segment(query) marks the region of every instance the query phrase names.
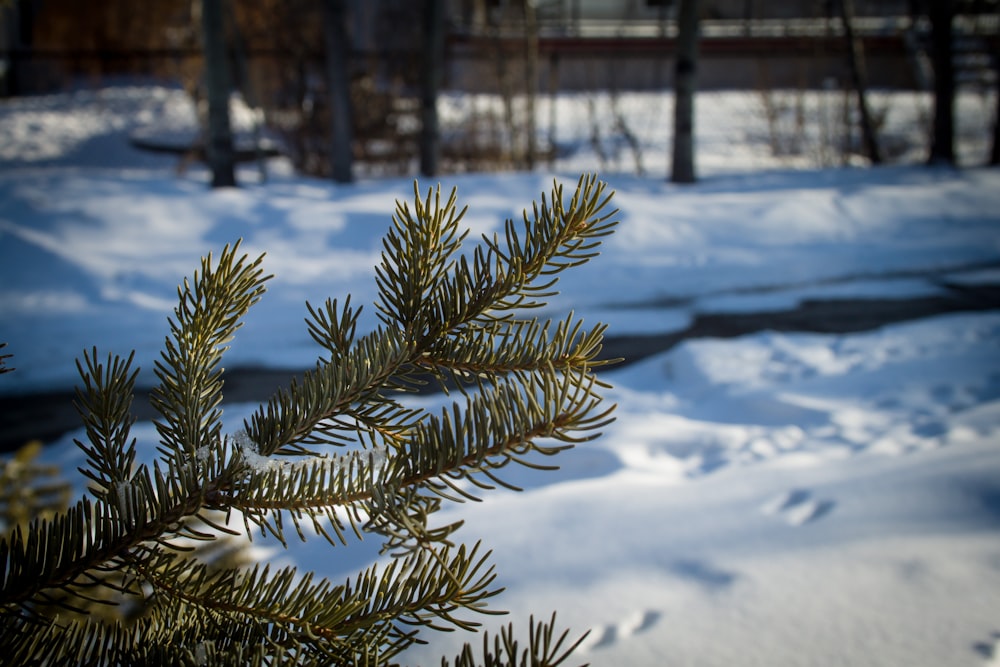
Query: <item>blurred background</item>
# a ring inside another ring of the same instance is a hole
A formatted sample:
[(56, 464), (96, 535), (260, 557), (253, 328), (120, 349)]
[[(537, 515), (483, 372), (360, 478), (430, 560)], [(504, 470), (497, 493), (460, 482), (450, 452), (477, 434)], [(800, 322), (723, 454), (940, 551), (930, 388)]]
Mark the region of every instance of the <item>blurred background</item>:
[[(969, 93), (977, 119), (964, 129), (983, 149), (971, 161), (990, 161), (1000, 26), (997, 1), (925, 2), (917, 0), (705, 0), (687, 3), (668, 0), (181, 0), (78, 2), (74, 0), (8, 0), (0, 10), (0, 96), (13, 97), (132, 82), (157, 82), (184, 90), (198, 112), (199, 136), (176, 135), (154, 126), (132, 136), (134, 144), (149, 151), (171, 152), (187, 162), (205, 158), (206, 137), (226, 134), (211, 122), (211, 100), (232, 96), (244, 117), (235, 141), (222, 160), (249, 161), (281, 153), (299, 173), (347, 181), (357, 176), (529, 169), (549, 165), (586, 147), (594, 168), (642, 171), (657, 167), (649, 147), (669, 148), (672, 101), (653, 94), (673, 91), (688, 58), (697, 62), (697, 90), (744, 92), (742, 112), (760, 117), (765, 134), (760, 147), (776, 157), (811, 166), (843, 165), (858, 157), (877, 162), (926, 159), (939, 121), (931, 97)], [(886, 119), (891, 113), (911, 113), (928, 138), (925, 146), (912, 146), (912, 132), (888, 133)], [(691, 56), (678, 55), (687, 35), (694, 35)], [(695, 8), (682, 21), (679, 4)]]
[[(0, 529), (29, 521), (33, 509), (61, 510), (71, 493), (48, 478), (70, 474), (82, 494), (85, 432), (73, 402), (81, 350), (134, 354), (138, 375), (134, 434), (148, 463), (159, 441), (149, 396), (180, 282), (205, 254), (237, 241), (276, 275), (226, 355), (225, 432), (237, 432), (259, 403), (325, 355), (303, 325), (305, 306), (336, 297), (370, 305), (394, 201), (410, 201), (415, 177), (456, 187), (472, 237), (500, 233), (556, 181), (572, 188), (582, 172), (598, 172), (614, 192), (619, 225), (595, 262), (573, 269), (538, 317), (609, 323), (606, 353), (629, 361), (606, 371), (618, 417), (600, 439), (559, 456), (560, 471), (513, 477), (524, 493), (493, 492), (485, 503), (447, 508), (441, 521), (469, 519), (468, 533), (494, 548), (513, 619), (557, 609), (569, 627), (594, 630), (586, 647), (598, 665), (1000, 665), (1000, 232), (1000, 169), (1000, 124), (1000, 2), (994, 0), (247, 0), (0, 0), (0, 452), (0, 524)], [(371, 541), (331, 558), (321, 540), (286, 550), (258, 541), (252, 554), (340, 579), (377, 558)], [(438, 637), (424, 665), (453, 648)], [(376, 308), (365, 308), (360, 330), (377, 326)], [(412, 397), (421, 406), (447, 398)]]

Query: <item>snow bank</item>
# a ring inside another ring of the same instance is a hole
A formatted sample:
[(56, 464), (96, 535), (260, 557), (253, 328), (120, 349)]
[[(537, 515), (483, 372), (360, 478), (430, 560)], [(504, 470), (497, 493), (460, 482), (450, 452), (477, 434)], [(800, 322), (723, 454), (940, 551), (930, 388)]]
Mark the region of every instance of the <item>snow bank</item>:
[[(560, 472), (508, 471), (525, 493), (494, 492), (482, 504), (450, 506), (440, 520), (468, 519), (459, 537), (487, 542), (507, 590), (497, 604), (512, 611), (516, 625), (556, 609), (563, 624), (590, 634), (582, 658), (598, 665), (979, 665), (1000, 663), (1000, 314), (991, 312), (937, 317), (853, 335), (763, 333), (726, 340), (691, 340), (640, 363), (606, 372), (618, 417), (601, 439), (560, 456)], [(74, 357), (91, 345), (123, 354), (134, 348), (147, 374), (160, 348), (178, 280), (195, 270), (199, 256), (242, 237), (247, 253), (267, 252), (266, 269), (277, 276), (227, 356), (226, 365), (309, 366), (318, 352), (305, 331), (303, 303), (351, 293), (358, 304), (374, 299), (373, 269), (395, 200), (411, 196), (407, 179), (368, 180), (346, 187), (295, 177), (275, 161), (270, 182), (230, 191), (208, 191), (203, 170), (176, 177), (170, 161), (133, 152), (124, 136), (149, 124), (189, 128), (193, 112), (175, 90), (113, 90), (0, 104), (0, 335), (19, 370), (0, 381), (5, 394), (74, 384)], [(718, 95), (699, 97), (699, 156), (706, 178), (690, 189), (624, 173), (627, 154), (606, 165), (622, 222), (597, 261), (566, 276), (549, 312), (560, 317), (566, 309), (610, 323), (609, 335), (674, 331), (700, 312), (744, 312), (790, 306), (810, 297), (920, 296), (996, 282), (1000, 251), (1000, 173), (984, 170), (932, 170), (921, 168), (791, 170), (758, 150), (768, 131), (752, 97)], [(558, 179), (571, 188), (579, 171), (600, 166), (581, 138), (588, 118), (567, 98), (559, 130), (570, 151), (549, 173), (447, 177), (471, 210), (466, 220), (477, 233), (496, 230)], [(257, 554), (342, 579), (377, 557), (373, 541), (334, 551), (319, 539), (286, 552), (256, 540)], [(660, 127), (668, 98), (620, 97), (631, 126), (647, 128), (644, 155), (666, 154)], [(453, 633), (408, 656), (413, 663), (433, 663), (473, 637)], [(83, 458), (72, 442), (76, 430), (47, 449), (71, 474)], [(918, 114), (900, 101), (887, 117), (889, 132), (913, 133)], [(253, 406), (227, 404), (225, 432), (236, 432)], [(145, 421), (132, 431), (148, 456), (155, 446), (156, 429)]]

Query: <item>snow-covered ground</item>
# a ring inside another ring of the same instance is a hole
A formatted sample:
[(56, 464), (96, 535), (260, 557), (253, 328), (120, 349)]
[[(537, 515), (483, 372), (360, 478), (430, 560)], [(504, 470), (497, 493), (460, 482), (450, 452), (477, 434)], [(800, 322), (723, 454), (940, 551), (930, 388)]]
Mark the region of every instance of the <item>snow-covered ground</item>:
[[(619, 416), (600, 439), (560, 456), (560, 472), (510, 471), (524, 493), (495, 492), (482, 503), (449, 507), (441, 520), (466, 517), (465, 540), (482, 539), (493, 551), (506, 593), (496, 600), (517, 626), (557, 609), (562, 625), (592, 631), (580, 658), (596, 665), (1000, 665), (1000, 546), (1000, 311), (929, 318), (848, 336), (766, 332), (729, 340), (695, 339), (641, 362), (605, 372)], [(558, 181), (571, 189), (581, 171), (604, 167), (622, 223), (592, 264), (566, 274), (547, 314), (558, 317), (569, 311), (610, 324), (609, 335), (666, 332), (685, 327), (695, 313), (775, 310), (815, 297), (896, 297), (942, 294), (946, 283), (1000, 282), (1000, 171), (975, 168), (804, 168), (803, 158), (774, 158), (766, 153), (770, 132), (758, 96), (715, 92), (698, 97), (700, 184), (683, 188), (665, 183), (669, 97), (631, 95), (615, 99), (560, 98), (558, 138), (565, 156), (542, 172), (445, 176), (443, 187), (457, 186), (474, 233), (493, 231)], [(409, 179), (366, 179), (348, 187), (297, 177), (279, 160), (270, 162), (268, 183), (247, 167), (240, 190), (209, 191), (201, 168), (176, 175), (174, 159), (134, 152), (124, 139), (129, 132), (190, 130), (191, 110), (177, 90), (125, 87), (0, 103), (0, 336), (18, 371), (0, 377), (0, 393), (73, 386), (76, 356), (92, 345), (124, 355), (134, 347), (146, 381), (165, 334), (176, 285), (205, 253), (241, 238), (248, 253), (267, 252), (266, 268), (276, 276), (227, 355), (227, 366), (309, 367), (318, 353), (304, 327), (305, 303), (349, 293), (358, 304), (373, 301), (373, 271), (396, 199), (413, 195)], [(273, 556), (340, 578), (372, 559), (371, 545), (333, 551), (319, 540)], [(590, 141), (589, 112), (616, 106), (642, 141), (645, 175), (633, 174), (634, 156), (609, 133), (603, 165)], [(982, 161), (993, 102), (973, 96), (961, 100), (961, 153), (968, 164)], [(886, 133), (920, 150), (919, 124), (927, 99), (886, 97)], [(453, 632), (410, 656), (412, 663), (432, 664), (471, 637)], [(52, 445), (49, 453), (70, 471), (81, 459), (71, 443), (75, 431)], [(226, 405), (225, 420), (235, 430), (252, 405)], [(823, 136), (823, 101), (809, 113), (811, 137)], [(134, 433), (151, 445), (154, 428), (139, 423)], [(447, 112), (461, 115), (461, 102), (451, 100)]]

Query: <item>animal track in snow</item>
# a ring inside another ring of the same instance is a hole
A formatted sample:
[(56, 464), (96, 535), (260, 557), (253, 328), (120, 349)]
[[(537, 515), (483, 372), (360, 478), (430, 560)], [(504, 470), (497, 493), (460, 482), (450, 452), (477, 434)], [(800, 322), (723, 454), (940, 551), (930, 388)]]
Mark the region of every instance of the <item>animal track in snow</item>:
[(658, 622), (662, 615), (660, 611), (646, 610), (625, 616), (617, 623), (606, 625), (592, 629), (590, 634), (579, 647), (582, 652), (610, 646), (620, 641), (647, 631)]
[(799, 526), (816, 521), (830, 513), (837, 504), (834, 500), (814, 498), (811, 491), (804, 489), (792, 489), (770, 500), (761, 507), (761, 511), (766, 515), (780, 517), (790, 525)]
[(1000, 667), (1000, 632), (994, 632), (988, 641), (976, 643), (973, 647), (975, 651), (981, 655), (981, 656), (988, 661), (984, 663), (985, 667)]

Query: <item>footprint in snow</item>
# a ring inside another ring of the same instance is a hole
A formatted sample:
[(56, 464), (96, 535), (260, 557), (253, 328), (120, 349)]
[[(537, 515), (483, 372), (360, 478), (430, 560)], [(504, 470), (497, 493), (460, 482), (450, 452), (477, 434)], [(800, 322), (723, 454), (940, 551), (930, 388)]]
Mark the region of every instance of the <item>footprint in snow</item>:
[(640, 634), (648, 630), (658, 622), (662, 615), (660, 611), (650, 610), (627, 615), (617, 623), (605, 625), (591, 630), (591, 632), (581, 645), (579, 650), (586, 651), (610, 646), (621, 640), (625, 640), (632, 636)]
[(836, 502), (832, 500), (814, 498), (811, 491), (804, 489), (792, 489), (770, 500), (761, 507), (761, 511), (766, 515), (780, 517), (790, 525), (799, 526), (816, 521), (830, 513), (834, 509)]
[(981, 655), (987, 662), (984, 663), (985, 667), (1000, 667), (1000, 632), (994, 632), (988, 641), (976, 643), (973, 647), (975, 651)]

